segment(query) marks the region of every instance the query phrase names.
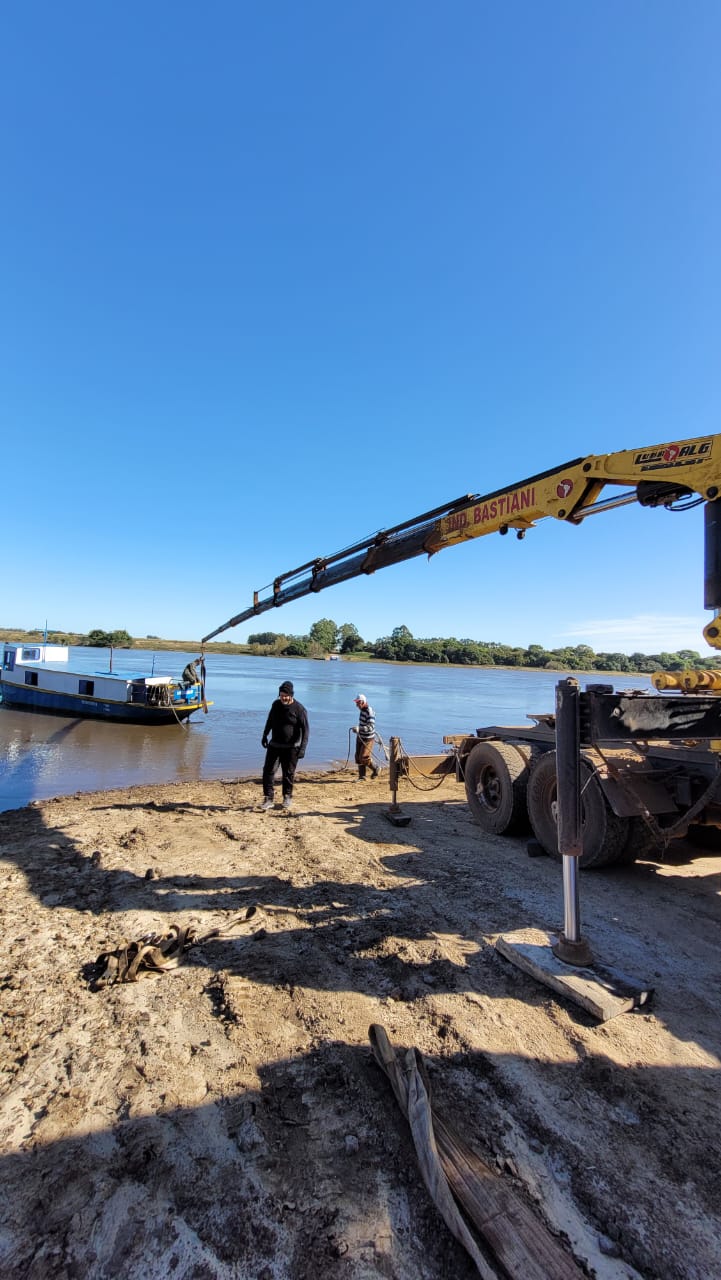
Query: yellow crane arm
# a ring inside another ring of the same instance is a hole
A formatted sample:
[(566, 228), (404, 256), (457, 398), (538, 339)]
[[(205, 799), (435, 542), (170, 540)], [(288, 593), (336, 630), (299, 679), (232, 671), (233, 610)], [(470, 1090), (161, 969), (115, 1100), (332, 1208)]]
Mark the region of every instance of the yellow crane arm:
[[(263, 592), (255, 591), (252, 604), (203, 638), (204, 644), (222, 632), (266, 611), (330, 586), (422, 554), (431, 555), (447, 547), (495, 532), (506, 534), (513, 529), (520, 539), (538, 520), (551, 517), (576, 526), (589, 516), (636, 501), (644, 506), (685, 506), (706, 502), (706, 558), (705, 607), (716, 609), (716, 615), (703, 632), (710, 646), (721, 649), (721, 529), (721, 435), (712, 435), (625, 451), (579, 458), (487, 495), (468, 495), (374, 535), (331, 556), (319, 557), (278, 576)], [(604, 498), (601, 494), (611, 485), (617, 490)]]
[[(475, 498), (462, 508), (441, 519), (435, 538), (429, 539), (429, 550), (439, 550), (460, 541), (492, 532), (525, 531), (539, 519), (551, 517), (577, 525), (590, 514), (638, 501), (643, 505), (667, 505), (695, 494), (706, 500), (714, 499), (721, 491), (721, 435), (639, 449), (580, 458), (482, 498)], [(631, 492), (601, 500), (602, 491), (608, 486), (632, 486)]]

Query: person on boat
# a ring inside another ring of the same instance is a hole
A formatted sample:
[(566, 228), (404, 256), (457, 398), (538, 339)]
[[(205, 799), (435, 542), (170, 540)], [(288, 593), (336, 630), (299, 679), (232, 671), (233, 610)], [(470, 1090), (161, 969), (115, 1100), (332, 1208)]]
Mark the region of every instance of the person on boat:
[(182, 679), (185, 685), (192, 685), (200, 682), (200, 677), (197, 670), (197, 664), (202, 662), (202, 654), (196, 658), (190, 661), (185, 667), (182, 674)]
[(295, 774), (297, 763), (305, 755), (309, 734), (309, 724), (307, 710), (294, 697), (294, 687), (291, 681), (285, 681), (279, 685), (279, 697), (272, 703), (261, 738), (261, 743), (266, 752), (262, 776), (263, 794), (262, 810), (271, 810), (274, 804), (274, 779), (276, 768), (280, 764), (282, 780), (283, 809), (291, 810)]
[(370, 767), (372, 779), (379, 775), (379, 770), (373, 760), (373, 749), (375, 741), (375, 713), (364, 694), (359, 693), (354, 700), (358, 711), (358, 724), (352, 727), (352, 731), (356, 734), (355, 761), (358, 767), (358, 775), (360, 780), (366, 780), (366, 770)]

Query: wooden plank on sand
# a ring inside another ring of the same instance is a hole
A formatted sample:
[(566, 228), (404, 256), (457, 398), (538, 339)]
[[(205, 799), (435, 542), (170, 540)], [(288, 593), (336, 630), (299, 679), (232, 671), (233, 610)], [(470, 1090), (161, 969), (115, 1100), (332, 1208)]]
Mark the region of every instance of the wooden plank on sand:
[(597, 964), (587, 968), (576, 968), (565, 963), (552, 952), (557, 936), (544, 930), (530, 928), (499, 936), (495, 945), (500, 954), (537, 980), (584, 1008), (601, 1022), (646, 1004), (652, 994), (652, 988), (645, 987), (613, 969)]

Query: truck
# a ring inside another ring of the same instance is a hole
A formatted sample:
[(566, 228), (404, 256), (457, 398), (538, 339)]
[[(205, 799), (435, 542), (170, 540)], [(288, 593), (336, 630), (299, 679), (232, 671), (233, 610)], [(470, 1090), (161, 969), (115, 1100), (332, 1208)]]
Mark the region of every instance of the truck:
[[(467, 495), (368, 537), (330, 556), (320, 556), (276, 577), (268, 588), (253, 593), (252, 604), (203, 638), (203, 646), (227, 629), (311, 593), (423, 554), (430, 556), (468, 540), (495, 533), (523, 538), (542, 519), (551, 518), (576, 527), (589, 517), (632, 503), (678, 511), (704, 504), (704, 608), (715, 612), (702, 633), (711, 649), (721, 649), (721, 435), (710, 435), (625, 451), (581, 457), (485, 495)], [(612, 683), (590, 682), (577, 698), (582, 839), (578, 866), (590, 869), (628, 862), (703, 828), (721, 828), (721, 671), (712, 668), (652, 674), (652, 690), (615, 689)], [(482, 831), (509, 836), (530, 830), (541, 850), (560, 858), (558, 833), (557, 700), (555, 711), (528, 714), (529, 725), (480, 725), (473, 734), (443, 734), (444, 751), (436, 756), (412, 757), (413, 766), (440, 778), (448, 774), (464, 785), (469, 808)], [(391, 738), (389, 781), (395, 806), (400, 780), (409, 777), (411, 758)]]

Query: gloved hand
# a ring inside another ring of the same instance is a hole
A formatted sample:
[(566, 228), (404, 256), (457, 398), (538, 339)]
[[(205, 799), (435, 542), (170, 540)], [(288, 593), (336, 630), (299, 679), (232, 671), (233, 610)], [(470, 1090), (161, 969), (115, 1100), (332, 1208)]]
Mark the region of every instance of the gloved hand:
[(358, 726), (353, 725), (355, 726), (351, 726), (351, 732), (357, 734), (358, 732)]
[(261, 740), (261, 744), (264, 749), (267, 749), (268, 745), (268, 741), (267, 736), (264, 735)]
[(298, 759), (300, 759), (304, 758), (305, 754), (305, 750), (299, 750), (298, 755)]

